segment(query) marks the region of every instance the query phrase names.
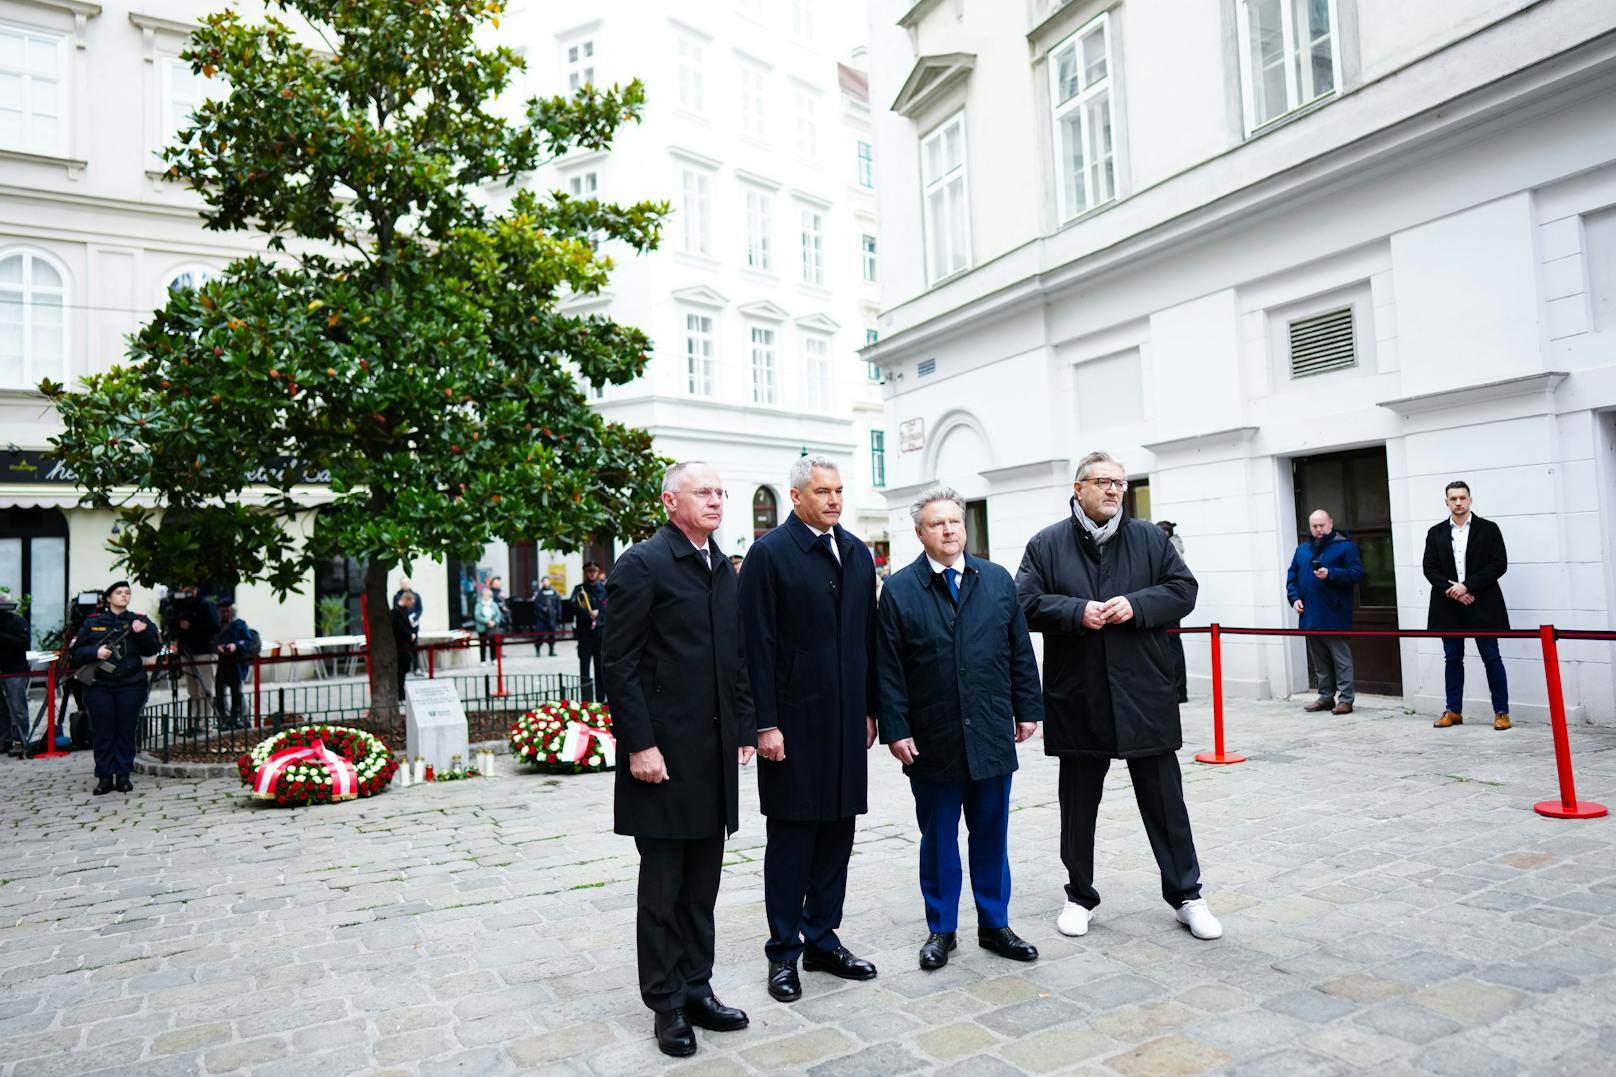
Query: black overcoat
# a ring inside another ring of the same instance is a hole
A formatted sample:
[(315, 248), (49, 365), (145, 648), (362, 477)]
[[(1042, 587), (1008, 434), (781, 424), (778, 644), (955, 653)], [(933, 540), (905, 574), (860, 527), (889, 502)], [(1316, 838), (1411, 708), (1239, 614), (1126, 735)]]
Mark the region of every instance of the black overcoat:
[[(713, 551), (717, 566), (709, 573), (691, 542), (670, 522), (650, 538), (629, 548), (617, 561), (605, 587), (612, 614), (602, 633), (602, 650), (616, 740), (615, 831), (620, 834), (661, 839), (698, 839), (738, 830), (738, 747), (756, 744), (751, 698), (740, 651), (736, 575), (728, 560)], [(642, 781), (631, 776), (628, 755), (656, 746), (663, 755), (670, 779), (659, 784)]]
[(741, 578), (740, 602), (746, 664), (756, 707), (758, 731), (777, 727), (784, 737), (785, 759), (779, 763), (757, 759), (760, 807), (764, 815), (787, 820), (834, 821), (866, 812), (866, 717), (874, 714), (874, 626), (876, 598), (874, 561), (864, 543), (837, 525), (833, 532), (841, 562), (815, 538), (814, 533), (795, 515), (756, 541), (747, 554)]
[[(1029, 629), (1044, 634), (1045, 754), (1131, 758), (1174, 752), (1182, 746), (1174, 654), (1166, 628), (1193, 612), (1199, 586), (1166, 535), (1151, 523), (1125, 516), (1112, 540), (1100, 548), (1072, 516), (1038, 532), (1028, 544), (1016, 580)], [(1082, 627), (1082, 612), (1090, 600), (1103, 602), (1120, 595), (1128, 598), (1135, 615), (1130, 621), (1093, 630)]]
[(1017, 769), (1016, 722), (1042, 722), (1044, 713), (1036, 659), (1011, 575), (999, 565), (966, 554), (957, 608), (941, 573), (934, 573), (925, 554), (888, 578), (879, 601), (876, 657), (880, 736), (884, 744), (913, 737), (918, 754), (903, 770), (907, 775), (934, 781), (984, 780), (1009, 774)]
[(1453, 553), (1450, 521), (1445, 519), (1427, 531), (1422, 566), (1423, 574), (1431, 584), (1427, 629), (1435, 631), (1504, 631), (1510, 628), (1509, 613), (1498, 581), (1508, 568), (1506, 549), (1501, 530), (1494, 522), (1472, 514), (1466, 553), (1465, 585), (1476, 601), (1468, 607), (1446, 596), (1446, 590), (1458, 577)]

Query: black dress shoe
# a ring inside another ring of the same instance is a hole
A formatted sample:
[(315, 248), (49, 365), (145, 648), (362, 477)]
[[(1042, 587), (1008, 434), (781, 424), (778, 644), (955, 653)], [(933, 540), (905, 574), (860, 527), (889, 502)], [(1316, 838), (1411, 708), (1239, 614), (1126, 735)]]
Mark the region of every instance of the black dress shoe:
[(801, 986), (796, 962), (784, 961), (771, 962), (767, 985), (769, 994), (779, 1002), (792, 1002), (801, 998)]
[(826, 951), (806, 949), (803, 954), (802, 964), (805, 970), (828, 972), (843, 979), (864, 980), (875, 978), (878, 969), (870, 962), (855, 956), (844, 946), (839, 946), (832, 950)]
[(922, 969), (936, 969), (945, 966), (948, 960), (948, 953), (957, 948), (956, 934), (952, 932), (932, 932), (919, 950), (919, 964)]
[(103, 776), (98, 779), (98, 783), (94, 789), (92, 795), (98, 796), (106, 794), (114, 790), (114, 779), (110, 776)]
[(687, 997), (684, 1011), (690, 1024), (712, 1031), (734, 1031), (748, 1027), (749, 1019), (745, 1012), (737, 1008), (726, 1006), (713, 995), (699, 997)]
[(116, 776), (114, 787), (117, 791), (126, 793), (132, 791), (133, 787), (128, 774), (120, 774)]
[(656, 1013), (654, 1022), (655, 1034), (659, 1049), (665, 1054), (675, 1057), (688, 1057), (697, 1051), (697, 1041), (683, 1009), (674, 1009), (670, 1011), (660, 1011)]
[(979, 945), (1001, 956), (1014, 960), (1029, 962), (1037, 959), (1038, 953), (1036, 947), (1020, 938), (1008, 927), (1000, 928), (981, 928), (978, 933)]

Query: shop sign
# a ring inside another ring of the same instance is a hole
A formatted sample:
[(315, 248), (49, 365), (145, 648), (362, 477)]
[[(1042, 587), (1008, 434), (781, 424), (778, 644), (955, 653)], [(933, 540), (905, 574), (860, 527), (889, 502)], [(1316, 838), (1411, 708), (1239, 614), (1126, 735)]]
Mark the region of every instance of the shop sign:
[(915, 418), (900, 422), (900, 452), (918, 451), (922, 449), (925, 443), (924, 426), (924, 418)]
[[(0, 483), (78, 485), (78, 476), (72, 469), (48, 451), (8, 449), (0, 451)], [(278, 486), (281, 473), (296, 463), (288, 459), (267, 464), (252, 471), (246, 477), (249, 485)], [(330, 470), (322, 469), (317, 471), (306, 470), (299, 481), (303, 484), (326, 485), (331, 481)]]

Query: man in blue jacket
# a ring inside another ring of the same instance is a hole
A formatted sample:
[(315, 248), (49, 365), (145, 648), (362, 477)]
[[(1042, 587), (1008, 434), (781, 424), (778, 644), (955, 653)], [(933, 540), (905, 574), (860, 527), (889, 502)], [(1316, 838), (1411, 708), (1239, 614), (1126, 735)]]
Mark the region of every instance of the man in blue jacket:
[(965, 554), (964, 500), (951, 488), (935, 486), (920, 494), (909, 510), (925, 553), (889, 578), (878, 607), (876, 653), (880, 736), (909, 777), (921, 833), (920, 880), (929, 934), (918, 955), (921, 969), (942, 968), (954, 948), (962, 877), (957, 834), (962, 808), (969, 832), (969, 860), (980, 947), (1012, 960), (1033, 961), (1039, 953), (1007, 926), (1011, 885), (1007, 844), (1011, 775), (1018, 767), (1016, 745), (1032, 736), (1044, 714), (1037, 665), (1013, 579), (1003, 567)]
[[(1355, 589), (1363, 577), (1363, 569), (1357, 545), (1343, 532), (1336, 531), (1331, 515), (1321, 508), (1312, 512), (1308, 520), (1312, 539), (1298, 545), (1287, 573), (1287, 596), (1298, 615), (1300, 629), (1351, 630)], [(1330, 711), (1338, 716), (1352, 713), (1355, 696), (1354, 671), (1349, 639), (1342, 636), (1308, 636), (1305, 643), (1316, 674), (1318, 699), (1302, 708), (1309, 712)]]

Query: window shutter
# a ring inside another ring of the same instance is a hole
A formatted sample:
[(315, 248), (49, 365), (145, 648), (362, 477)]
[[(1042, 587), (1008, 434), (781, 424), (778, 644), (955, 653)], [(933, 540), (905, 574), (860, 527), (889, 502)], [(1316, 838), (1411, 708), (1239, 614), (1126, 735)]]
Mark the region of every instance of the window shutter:
[(1290, 322), (1289, 329), (1291, 377), (1297, 378), (1356, 366), (1353, 310), (1349, 307)]

